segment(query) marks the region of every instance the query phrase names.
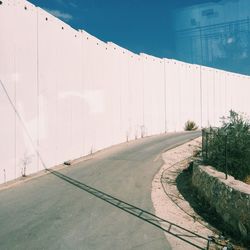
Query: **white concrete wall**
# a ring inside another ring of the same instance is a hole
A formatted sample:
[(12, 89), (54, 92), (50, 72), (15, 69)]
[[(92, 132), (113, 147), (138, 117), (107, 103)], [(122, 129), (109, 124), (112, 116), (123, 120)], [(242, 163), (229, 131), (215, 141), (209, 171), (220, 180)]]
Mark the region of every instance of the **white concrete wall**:
[(65, 161), (87, 155), (112, 145), (142, 137), (173, 131), (182, 131), (187, 120), (193, 120), (200, 126), (219, 125), (219, 118), (227, 114), (231, 108), (250, 114), (248, 95), (250, 88), (250, 77), (168, 59), (162, 59), (144, 54), (137, 55), (110, 42), (105, 43), (92, 36), (84, 31), (76, 31), (63, 22), (41, 9), (23, 0), (3, 0), (0, 6), (0, 108), (1, 123), (0, 134), (0, 154), (1, 158), (0, 173), (0, 184), (20, 177), (26, 165), (26, 174), (34, 173), (47, 167), (52, 167)]

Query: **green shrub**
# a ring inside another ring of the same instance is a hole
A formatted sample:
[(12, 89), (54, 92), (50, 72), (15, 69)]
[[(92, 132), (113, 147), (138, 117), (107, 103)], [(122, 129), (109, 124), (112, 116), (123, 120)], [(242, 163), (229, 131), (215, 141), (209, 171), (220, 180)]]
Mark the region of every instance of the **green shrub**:
[(192, 121), (188, 120), (185, 124), (185, 128), (184, 126), (185, 131), (192, 131), (197, 130), (198, 127), (194, 121)]
[(229, 116), (225, 118), (222, 118), (222, 126), (219, 128), (210, 128), (207, 133), (205, 138), (207, 151), (206, 149), (205, 161), (219, 170), (225, 171), (226, 163), (227, 158), (227, 164), (228, 174), (232, 175), (237, 179), (244, 180), (250, 173), (250, 123), (244, 116), (237, 113), (231, 110)]

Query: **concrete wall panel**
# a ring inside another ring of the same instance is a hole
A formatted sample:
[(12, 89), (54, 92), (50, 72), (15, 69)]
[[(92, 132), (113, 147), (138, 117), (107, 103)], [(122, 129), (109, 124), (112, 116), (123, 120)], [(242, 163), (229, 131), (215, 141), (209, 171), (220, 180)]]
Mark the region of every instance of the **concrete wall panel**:
[(166, 105), (166, 128), (167, 132), (175, 131), (176, 127), (175, 117), (176, 113), (175, 107), (176, 108), (174, 101), (175, 101), (174, 95), (176, 87), (177, 80), (175, 77), (176, 72), (176, 68), (173, 63), (172, 60), (165, 59), (165, 76), (166, 88), (165, 86), (166, 91), (166, 95), (165, 99)]
[(140, 56), (135, 54), (130, 54), (129, 57), (128, 81), (129, 85), (130, 100), (131, 126), (131, 130), (129, 134), (130, 135), (129, 137), (131, 140), (136, 139), (142, 136), (143, 132), (144, 125), (143, 118), (143, 87), (142, 60)]
[(84, 39), (82, 34), (74, 31), (71, 37), (73, 41), (72, 42), (75, 48), (72, 52), (72, 57), (68, 56), (75, 65), (74, 69), (74, 73), (71, 77), (70, 83), (71, 87), (70, 93), (67, 95), (71, 97), (71, 159), (75, 159), (85, 155), (84, 148), (84, 98), (83, 94), (84, 88), (84, 76), (86, 68), (84, 63), (85, 49), (85, 44)]
[(38, 171), (38, 165), (36, 149), (38, 142), (38, 118), (37, 75), (37, 11), (36, 7), (28, 3), (24, 5), (17, 5), (16, 18), (18, 20), (22, 20), (22, 22), (16, 22), (16, 31), (15, 33), (17, 42), (16, 43), (15, 61), (16, 69), (16, 73), (18, 76), (16, 83), (16, 102), (15, 104), (17, 112), (21, 119), (16, 118), (16, 177), (18, 177), (22, 174), (25, 175), (33, 173)]
[[(121, 69), (122, 65), (120, 60), (122, 56), (122, 49), (118, 46), (112, 43), (105, 44), (104, 50), (106, 58), (104, 63), (106, 67), (105, 70), (105, 75), (106, 83), (102, 87), (106, 94), (106, 98), (107, 108), (105, 116), (110, 117), (107, 120), (107, 131), (106, 136), (108, 136), (108, 146), (113, 145), (118, 143), (122, 141), (121, 122), (121, 80), (120, 82), (121, 76)], [(122, 140), (125, 141), (125, 135)]]
[(13, 108), (11, 102), (15, 106), (16, 98), (16, 83), (18, 79), (16, 72), (16, 60), (15, 55), (16, 49), (15, 40), (15, 26), (16, 22), (11, 22), (12, 18), (16, 13), (16, 9), (12, 4), (11, 8), (6, 5), (10, 2), (2, 5), (0, 9), (0, 69), (0, 108), (1, 122), (0, 137), (1, 141), (0, 148), (1, 161), (2, 163), (0, 167), (0, 183), (4, 183), (12, 179), (16, 178), (17, 174), (16, 173), (16, 134), (15, 130), (16, 118), (15, 112)]
[[(38, 87), (39, 109), (39, 152), (46, 166), (51, 166), (59, 164), (58, 157), (58, 143), (57, 145), (58, 133), (57, 123), (58, 121), (58, 88), (60, 84), (59, 78), (62, 73), (60, 62), (57, 63), (59, 52), (57, 48), (58, 44), (57, 38), (63, 31), (53, 17), (46, 12), (40, 9), (38, 9), (38, 49), (38, 62), (39, 66), (38, 73)], [(44, 167), (40, 161), (40, 170)]]
[(158, 58), (145, 54), (141, 54), (142, 59), (143, 63), (144, 91), (144, 107), (144, 113), (145, 131), (146, 135), (151, 135), (163, 133), (165, 132), (165, 95), (164, 97), (165, 89), (164, 66), (164, 61)]
[(213, 69), (206, 67), (202, 67), (201, 69), (201, 73), (202, 99), (202, 126), (205, 127), (213, 125), (212, 122), (214, 115), (214, 94), (213, 96), (214, 90), (214, 73)]
[(175, 131), (176, 127), (176, 122), (175, 118), (176, 114), (176, 106), (174, 102), (176, 100), (174, 95), (177, 84), (178, 79), (177, 81), (176, 75), (177, 76), (176, 68), (173, 63), (172, 60), (166, 59), (165, 60), (165, 87), (165, 102), (166, 108), (165, 106), (166, 114), (166, 122), (165, 120), (166, 126), (166, 131), (169, 132)]
[(200, 67), (197, 65), (191, 65), (190, 68), (190, 74), (191, 80), (193, 84), (193, 90), (192, 88), (193, 95), (190, 97), (194, 100), (192, 102), (192, 106), (191, 110), (193, 110), (193, 114), (192, 118), (199, 127), (200, 129), (201, 127), (201, 107), (200, 103), (201, 97), (200, 84), (201, 86), (200, 75)]

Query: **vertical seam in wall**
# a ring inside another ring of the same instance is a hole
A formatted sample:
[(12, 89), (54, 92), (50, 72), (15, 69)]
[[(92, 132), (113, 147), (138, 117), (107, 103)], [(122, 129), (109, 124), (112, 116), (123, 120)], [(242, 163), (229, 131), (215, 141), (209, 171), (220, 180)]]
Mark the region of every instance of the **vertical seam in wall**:
[(166, 62), (163, 58), (164, 62), (164, 108), (165, 122), (165, 134), (167, 131), (167, 124), (166, 109), (166, 66), (165, 64)]
[[(15, 125), (14, 134), (14, 138), (15, 144), (14, 142), (14, 147), (15, 163), (14, 161), (15, 167), (15, 178), (17, 178), (17, 148), (16, 150), (17, 144), (17, 119), (16, 115), (17, 115), (15, 111), (14, 113), (14, 127)], [(14, 58), (14, 70), (15, 74), (14, 87), (14, 104), (16, 108), (16, 87), (17, 77), (16, 60), (16, 45), (15, 43), (14, 53), (15, 51)], [(6, 181), (6, 175), (5, 177), (5, 183)], [(6, 174), (6, 171), (5, 172)]]
[(144, 59), (145, 58), (141, 57), (142, 61), (142, 94), (143, 110), (143, 128), (142, 126), (143, 131), (141, 132), (144, 132), (145, 128), (145, 101), (144, 97), (145, 99), (144, 93), (145, 85), (145, 81), (144, 70), (145, 72), (144, 67)]
[[(87, 70), (85, 69), (84, 68), (85, 65), (84, 62), (86, 55), (84, 55), (84, 42), (83, 35), (81, 32), (80, 37), (80, 43), (81, 53), (80, 57), (81, 63), (81, 89), (83, 97), (84, 95), (84, 70)], [(85, 155), (85, 139), (84, 134), (83, 132), (82, 141), (82, 150), (83, 154), (81, 155)], [(83, 130), (84, 128), (84, 119), (85, 109), (83, 103), (82, 106), (82, 112)]]
[(40, 100), (39, 95), (40, 91), (39, 78), (39, 16), (38, 7), (37, 9), (37, 170), (39, 170), (39, 161), (40, 143), (39, 139), (40, 139), (39, 133), (40, 115), (40, 109), (39, 111), (40, 105)]
[[(210, 120), (209, 122), (210, 118), (209, 120), (210, 116), (210, 102), (211, 102), (209, 97), (210, 85), (209, 87), (207, 83), (206, 85), (206, 89), (207, 89), (206, 93), (207, 99), (207, 103), (206, 107), (207, 105), (207, 110), (206, 123), (206, 127), (209, 127), (210, 125)], [(210, 75), (209, 76), (210, 78)]]
[(70, 159), (74, 158), (72, 157), (74, 153), (73, 152), (73, 122), (72, 124), (73, 120), (73, 104), (74, 106), (73, 98), (70, 98), (70, 156), (69, 154)]
[[(119, 128), (120, 126), (119, 133), (119, 140), (121, 137), (121, 141), (123, 137), (121, 136), (122, 134), (122, 86), (123, 82), (120, 78), (119, 84), (120, 90), (120, 98), (119, 102), (120, 108), (119, 106), (120, 111), (119, 118), (119, 125), (120, 123)], [(122, 73), (121, 66), (119, 68), (119, 75), (121, 76)]]
[(200, 97), (201, 107), (200, 105), (201, 109), (201, 129), (203, 126), (203, 118), (202, 111), (203, 107), (202, 102), (203, 101), (202, 94), (202, 72), (203, 56), (203, 48), (202, 37), (201, 35), (202, 33), (200, 25), (199, 28), (200, 42), (201, 58), (200, 73), (200, 93), (201, 91)]
[(215, 124), (215, 73), (213, 70), (213, 119), (212, 124)]
[(181, 87), (181, 79), (182, 81), (180, 71), (181, 71), (180, 63), (178, 63), (178, 76), (179, 76), (181, 77), (178, 77), (178, 117), (177, 128), (175, 128), (175, 131), (178, 131), (179, 129), (180, 124), (181, 108), (181, 90), (182, 92)]
[(131, 129), (131, 106), (130, 106), (132, 102), (130, 86), (130, 82), (129, 65), (130, 55), (128, 55), (127, 60), (127, 82), (128, 98), (129, 102), (128, 103), (128, 120), (127, 137), (127, 141), (129, 141), (129, 137)]
[(203, 103), (202, 93), (203, 89), (202, 91), (202, 67), (200, 64), (200, 125), (202, 129), (203, 127), (203, 113), (202, 115), (203, 108), (202, 101)]
[(225, 86), (225, 107), (224, 114), (226, 112), (227, 108), (227, 85), (226, 87), (227, 83), (227, 72), (225, 75), (225, 84), (224, 82)]

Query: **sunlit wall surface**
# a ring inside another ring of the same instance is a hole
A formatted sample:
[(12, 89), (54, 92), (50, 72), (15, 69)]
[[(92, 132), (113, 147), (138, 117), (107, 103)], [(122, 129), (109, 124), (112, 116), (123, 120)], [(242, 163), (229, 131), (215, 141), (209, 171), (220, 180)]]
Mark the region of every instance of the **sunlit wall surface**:
[(83, 31), (76, 31), (63, 22), (44, 11), (23, 0), (3, 0), (0, 6), (0, 107), (1, 122), (0, 137), (1, 142), (0, 147), (1, 162), (0, 169), (0, 184), (19, 177), (23, 174), (27, 175), (41, 170), (45, 167), (49, 168), (69, 160), (93, 153), (109, 146), (147, 136), (173, 131), (182, 131), (185, 123), (188, 119), (195, 121), (200, 126), (218, 125), (220, 117), (226, 114), (231, 108), (250, 114), (248, 98), (250, 78), (246, 76), (168, 59), (162, 59), (144, 54), (137, 55), (112, 43), (105, 43)]
[(175, 30), (176, 54), (177, 58), (184, 61), (218, 68), (231, 71), (244, 73), (250, 75), (250, 5), (249, 0), (221, 0), (223, 1), (209, 2), (197, 5), (193, 5), (188, 7), (176, 10), (174, 16)]

